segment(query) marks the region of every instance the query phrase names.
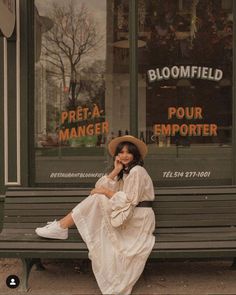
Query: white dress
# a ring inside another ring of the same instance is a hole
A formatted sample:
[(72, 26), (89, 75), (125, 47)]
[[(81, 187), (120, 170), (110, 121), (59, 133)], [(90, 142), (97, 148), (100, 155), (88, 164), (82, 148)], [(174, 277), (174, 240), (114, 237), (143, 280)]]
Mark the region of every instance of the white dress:
[(154, 200), (154, 192), (152, 180), (145, 169), (140, 166), (135, 166), (130, 170), (129, 175), (125, 174), (122, 180), (112, 180), (105, 175), (97, 181), (95, 187), (103, 186), (116, 192), (111, 199), (102, 194), (98, 194), (90, 195), (72, 210), (72, 217), (83, 239), (87, 245), (89, 252), (89, 257), (92, 262), (92, 268), (102, 294), (115, 294), (126, 295), (131, 294), (131, 290), (143, 271), (147, 259), (155, 243), (155, 238), (153, 234), (155, 227), (155, 216), (152, 208), (148, 207), (135, 207), (139, 202), (147, 200)]

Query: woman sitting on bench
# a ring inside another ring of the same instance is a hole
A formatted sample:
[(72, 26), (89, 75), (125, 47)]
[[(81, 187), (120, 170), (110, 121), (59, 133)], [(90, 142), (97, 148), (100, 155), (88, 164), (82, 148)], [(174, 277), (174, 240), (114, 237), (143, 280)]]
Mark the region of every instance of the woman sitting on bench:
[(98, 180), (90, 195), (80, 203), (66, 216), (60, 220), (49, 223), (46, 226), (36, 229), (36, 234), (44, 238), (59, 239), (68, 239), (68, 228), (75, 224), (81, 236), (87, 245), (89, 252), (89, 257), (92, 262), (92, 268), (98, 284), (103, 294), (120, 294), (125, 295), (131, 294), (132, 289), (142, 273), (148, 257), (151, 252), (155, 242), (155, 238), (153, 234), (155, 227), (155, 216), (151, 204), (155, 197), (152, 180), (143, 166), (143, 160), (147, 153), (147, 147), (144, 142), (130, 135), (126, 135), (112, 140), (108, 146), (109, 153), (114, 157), (114, 165), (112, 171)]

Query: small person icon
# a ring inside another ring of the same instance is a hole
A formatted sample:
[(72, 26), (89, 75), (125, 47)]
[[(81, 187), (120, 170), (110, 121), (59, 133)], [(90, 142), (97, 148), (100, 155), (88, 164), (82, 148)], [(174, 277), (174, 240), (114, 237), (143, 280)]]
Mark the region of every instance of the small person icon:
[(13, 286), (17, 285), (16, 284), (15, 280), (16, 279), (12, 278), (11, 279), (10, 285)]
[(20, 283), (20, 282), (19, 278), (15, 275), (11, 275), (9, 276), (8, 276), (6, 280), (6, 284), (9, 288), (13, 289), (18, 287)]

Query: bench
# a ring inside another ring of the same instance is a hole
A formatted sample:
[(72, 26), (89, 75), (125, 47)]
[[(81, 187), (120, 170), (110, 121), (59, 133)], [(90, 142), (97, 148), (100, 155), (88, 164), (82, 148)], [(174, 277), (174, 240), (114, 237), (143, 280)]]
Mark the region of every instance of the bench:
[[(156, 242), (152, 252), (149, 258), (167, 259), (178, 258), (236, 258), (236, 187), (207, 187), (203, 188), (182, 188), (160, 189), (156, 190), (156, 199), (154, 203), (154, 209), (156, 217), (156, 228), (155, 232)], [(63, 189), (59, 191), (54, 189), (21, 189), (8, 189), (4, 197), (0, 198), (2, 205), (5, 198), (4, 207), (0, 205), (0, 219), (4, 216), (3, 228), (0, 237), (0, 258), (20, 258), (23, 263), (23, 274), (21, 280), (21, 290), (28, 290), (28, 280), (31, 268), (35, 263), (38, 268), (43, 268), (40, 258), (66, 258), (83, 259), (88, 257), (88, 249), (75, 228), (70, 229), (68, 241), (40, 239), (34, 232), (35, 228), (45, 224), (45, 222), (60, 218), (70, 211), (73, 207), (87, 196), (90, 191), (83, 189)]]

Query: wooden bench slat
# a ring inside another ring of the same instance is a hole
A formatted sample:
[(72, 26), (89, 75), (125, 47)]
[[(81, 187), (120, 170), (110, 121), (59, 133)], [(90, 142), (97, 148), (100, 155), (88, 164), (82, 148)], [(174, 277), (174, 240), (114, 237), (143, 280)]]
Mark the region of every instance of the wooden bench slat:
[(206, 194), (208, 195), (202, 194), (204, 195), (172, 195), (174, 196), (168, 195), (166, 196), (160, 195), (155, 198), (159, 201), (157, 202), (169, 202), (188, 201), (218, 201), (222, 200), (231, 201), (236, 200), (236, 194), (215, 195)]
[(13, 249), (17, 250), (17, 249), (21, 250), (25, 249), (29, 249), (37, 251), (39, 249), (43, 250), (44, 249), (51, 249), (58, 250), (56, 249), (72, 250), (87, 249), (86, 243), (82, 242), (80, 243), (68, 242), (56, 240), (52, 243), (52, 239), (45, 242), (39, 243), (39, 241), (38, 240), (34, 240), (29, 243), (29, 242), (22, 241), (24, 242), (18, 242), (11, 243), (3, 241), (1, 241), (0, 245), (0, 249)]
[(226, 232), (234, 232), (236, 231), (236, 227), (234, 226), (228, 226), (210, 227), (175, 227), (177, 228), (169, 227), (171, 228), (166, 227), (162, 227), (162, 228), (158, 226), (156, 229), (156, 232), (161, 233), (177, 233), (175, 234), (184, 233), (208, 233), (221, 232), (225, 233)]
[[(51, 212), (51, 215), (60, 214), (66, 214), (74, 208), (78, 204), (56, 204), (51, 206), (43, 205), (37, 207), (37, 205), (25, 207), (23, 204), (19, 205), (10, 206), (7, 204), (5, 208), (5, 215), (10, 216), (18, 216), (20, 212), (20, 216), (33, 215), (38, 215), (42, 214), (46, 212), (49, 213)], [(200, 205), (195, 207), (190, 208), (188, 207), (184, 208), (180, 207), (176, 208), (167, 208), (153, 207), (155, 214), (162, 215), (166, 215), (189, 214), (187, 215), (195, 214), (201, 212), (201, 214), (206, 214), (211, 213), (216, 214), (216, 213), (220, 214), (224, 214), (229, 213), (236, 214), (236, 206), (223, 207), (205, 207)]]
[[(40, 239), (35, 233), (21, 234), (14, 234), (4, 233), (6, 234), (1, 234), (1, 238), (0, 240), (2, 244), (3, 240), (5, 242), (9, 241), (10, 242), (12, 241), (19, 242), (19, 243), (28, 241), (28, 242), (47, 243), (50, 241), (50, 242), (55, 243), (59, 242), (59, 240)], [(70, 236), (67, 241), (66, 239), (65, 242), (66, 243), (73, 243), (71, 242), (78, 243), (84, 243), (83, 239), (82, 238), (79, 234), (75, 233), (74, 234), (70, 234)]]
[[(159, 220), (157, 216), (156, 218), (156, 222), (157, 226), (162, 227), (190, 227), (194, 226), (198, 227), (203, 226), (209, 227), (210, 226), (235, 226), (236, 224), (236, 217), (230, 218), (214, 219), (213, 217), (211, 220), (207, 219), (201, 219), (193, 220), (189, 219), (177, 220), (176, 219), (170, 220)], [(9, 223), (13, 223), (17, 224), (18, 223), (23, 225), (24, 223), (31, 227), (31, 223), (35, 223), (36, 227), (40, 224), (41, 225), (45, 225), (45, 223), (49, 221), (53, 221), (55, 219), (61, 219), (64, 215), (59, 216), (57, 215), (53, 216), (47, 215), (49, 216), (23, 217), (19, 217), (18, 219), (14, 217), (5, 217), (5, 222), (9, 224)]]
[(182, 250), (168, 249), (169, 250), (162, 249), (158, 249), (158, 251), (155, 250), (151, 252), (150, 257), (149, 255), (150, 258), (161, 259), (165, 258), (166, 259), (193, 259), (191, 258), (198, 259), (202, 258), (205, 259), (214, 258), (219, 259), (219, 257), (222, 258), (228, 258), (232, 259), (232, 258), (236, 257), (236, 250), (234, 249), (186, 249)]
[[(213, 226), (236, 226), (236, 216), (223, 216), (225, 215), (220, 216), (216, 214), (215, 217), (211, 215), (202, 215), (200, 218), (198, 215), (194, 216), (186, 215), (187, 216), (180, 215), (175, 217), (169, 217), (162, 215), (156, 216), (156, 227), (182, 227), (187, 226), (191, 227), (193, 226), (197, 227), (204, 226), (208, 227)], [(52, 215), (48, 213), (48, 215), (40, 216), (42, 215), (28, 216), (5, 216), (4, 220), (6, 224), (13, 223), (28, 223), (29, 225), (33, 223), (44, 226), (46, 222), (62, 219), (65, 214), (56, 214), (56, 212)]]
[[(155, 190), (155, 194), (160, 195), (171, 195), (176, 194), (174, 195), (193, 194), (204, 194), (208, 193), (215, 194), (229, 194), (236, 193), (236, 186), (232, 185), (228, 186), (227, 185), (224, 185), (220, 186), (211, 186), (203, 187), (195, 186), (189, 187), (191, 186), (185, 187), (179, 187), (160, 188), (156, 188)], [(69, 187), (71, 188), (60, 188), (60, 190), (54, 188), (46, 187), (48, 188), (37, 187), (31, 188), (33, 187), (17, 187), (17, 189), (14, 187), (9, 187), (6, 193), (6, 195), (11, 195), (11, 194), (20, 196), (20, 195), (24, 194), (33, 195), (37, 194), (39, 195), (45, 193), (57, 194), (59, 192), (58, 191), (66, 193), (72, 193), (76, 192), (78, 193), (89, 192), (89, 189), (87, 188)]]
[(198, 242), (197, 241), (193, 242), (169, 242), (171, 243), (165, 242), (160, 242), (158, 241), (155, 246), (154, 248), (155, 250), (162, 249), (166, 249), (164, 250), (171, 249), (222, 249), (229, 249), (227, 248), (235, 249), (236, 247), (236, 241), (229, 241), (225, 242), (220, 241)]
[(40, 203), (22, 204), (6, 203), (5, 206), (5, 212), (7, 212), (11, 210), (38, 210), (42, 209), (46, 210), (57, 209), (70, 209), (76, 206), (79, 203), (67, 203), (63, 202), (65, 203)]
[[(154, 232), (156, 236), (157, 234), (162, 236), (167, 235), (171, 235), (182, 236), (187, 235), (206, 236), (210, 237), (214, 234), (219, 235), (225, 236), (223, 235), (229, 236), (227, 235), (231, 236), (232, 234), (236, 234), (236, 228), (232, 229), (230, 228), (232, 227), (223, 227), (222, 229), (218, 228), (188, 228), (179, 228), (175, 229), (171, 228), (156, 228)], [(1, 240), (2, 235), (15, 234), (35, 234), (35, 228), (26, 228), (28, 229), (20, 228), (4, 228), (1, 234), (0, 239)], [(77, 229), (75, 228), (77, 227), (73, 227), (69, 229), (69, 234), (79, 234)]]
[(28, 258), (33, 259), (31, 258), (48, 259), (78, 259), (87, 259), (88, 257), (88, 250), (86, 249), (79, 249), (75, 250), (75, 249), (68, 251), (69, 250), (57, 249), (56, 251), (53, 249), (49, 249), (45, 250), (37, 249), (37, 251), (29, 249), (18, 249), (17, 251), (14, 249), (6, 249), (0, 249), (0, 257), (5, 258)]
[(201, 206), (203, 207), (198, 206), (200, 207), (184, 208), (180, 208), (182, 207), (176, 208), (154, 208), (154, 212), (159, 215), (171, 215), (169, 214), (176, 215), (190, 215), (199, 214), (200, 211), (202, 215), (203, 214), (227, 214), (229, 213), (236, 214), (236, 207), (231, 207), (233, 206), (227, 207), (207, 207)]
[[(164, 228), (162, 229), (169, 228), (176, 229), (185, 227), (190, 229), (190, 230), (195, 226), (202, 227), (206, 226), (207, 228), (210, 226), (214, 227), (215, 226), (223, 227), (226, 226), (231, 226), (231, 223), (226, 221), (225, 220), (224, 224), (214, 224), (214, 222), (211, 223), (213, 224), (207, 224), (207, 225), (203, 222), (198, 222), (198, 224), (197, 224), (193, 222), (183, 223), (185, 222), (178, 222), (178, 224), (175, 224), (167, 222), (162, 222), (158, 223), (158, 228)], [(14, 228), (18, 229), (22, 228), (25, 229), (34, 228), (45, 225), (45, 221), (41, 223), (39, 221), (34, 223), (32, 222), (31, 224), (27, 223), (8, 223), (5, 225), (4, 223), (4, 228), (9, 228), (14, 229)]]
[[(9, 210), (5, 212), (5, 216), (13, 216), (11, 217), (17, 216), (15, 217), (19, 216), (23, 218), (28, 216), (32, 216), (32, 215), (36, 217), (39, 216), (58, 216), (58, 215), (62, 216), (70, 212), (72, 210), (58, 209), (52, 209), (48, 210), (44, 209), (40, 210), (35, 209), (33, 210), (26, 210), (22, 209), (19, 213), (19, 210)], [(72, 207), (71, 209), (73, 209)]]
[[(3, 235), (12, 235), (16, 234), (14, 235), (23, 234), (21, 235), (30, 234), (35, 234), (35, 230), (34, 226), (33, 228), (26, 228), (28, 229), (20, 228), (9, 228), (5, 227), (2, 231), (0, 235), (0, 240)], [(69, 229), (69, 234), (76, 234), (80, 235), (79, 234), (78, 230), (74, 227)]]
[[(80, 202), (80, 201), (88, 196), (88, 194), (83, 194), (79, 195), (71, 194), (73, 193), (66, 194), (62, 191), (59, 195), (55, 196), (29, 196), (27, 197), (26, 195), (21, 197), (17, 196), (12, 196), (6, 197), (6, 203), (27, 203), (31, 202), (36, 203), (43, 203), (47, 202), (50, 203), (57, 202), (55, 203), (60, 202), (60, 198), (62, 203), (66, 201), (67, 202), (76, 202), (76, 201)], [(235, 201), (236, 199), (236, 193), (234, 194), (221, 194), (217, 195), (217, 194), (185, 195), (157, 195), (155, 200), (161, 203), (162, 202), (183, 202), (206, 201), (206, 202), (213, 201)]]
[[(69, 250), (71, 251), (61, 249), (57, 249), (57, 251), (53, 250), (44, 250), (38, 249), (37, 252), (29, 249), (25, 250), (17, 250), (17, 251), (9, 249), (8, 248), (7, 253), (5, 249), (0, 249), (0, 256), (7, 258), (11, 257), (12, 258), (20, 258), (18, 257), (27, 258), (45, 258), (49, 259), (60, 258), (88, 258), (88, 249)], [(150, 258), (220, 258), (219, 257), (231, 258), (236, 256), (236, 251), (233, 249), (219, 249), (221, 250), (213, 249), (207, 249), (207, 251), (204, 249), (195, 249), (197, 250), (189, 249), (185, 249), (184, 252), (179, 250), (171, 249), (166, 250), (162, 249), (157, 250), (159, 251), (154, 251), (150, 254)]]
[(225, 226), (235, 226), (236, 223), (234, 219), (233, 220), (229, 219), (223, 219), (218, 221), (216, 220), (197, 220), (179, 221), (159, 221), (157, 218), (158, 226), (161, 227), (194, 227), (207, 226), (205, 227), (214, 226), (220, 226), (218, 227)]
[(171, 208), (169, 209), (176, 208), (198, 208), (199, 206), (207, 208), (208, 207), (215, 207), (213, 208), (222, 207), (236, 207), (236, 200), (229, 200), (221, 199), (223, 200), (214, 201), (210, 201), (206, 200), (202, 201), (203, 200), (195, 201), (190, 201), (166, 202), (159, 202), (157, 199), (154, 203), (154, 207), (163, 208)]
[[(185, 242), (208, 241), (222, 241), (220, 242), (227, 241), (235, 241), (236, 239), (236, 231), (235, 233), (228, 234), (230, 233), (212, 234), (210, 235), (206, 233), (207, 234), (156, 234), (156, 238), (157, 242), (181, 242), (185, 241)], [(1, 234), (0, 242), (5, 241), (7, 241), (12, 242), (10, 241), (20, 242), (27, 241), (29, 242), (34, 241), (38, 241), (38, 243), (44, 243), (48, 240), (44, 239), (38, 240), (38, 239), (38, 238), (34, 232), (26, 233), (10, 233), (6, 232)], [(65, 243), (72, 242), (72, 241), (77, 243), (79, 242), (83, 242), (83, 240), (79, 234), (75, 232), (71, 233), (70, 232), (69, 239)], [(53, 243), (56, 241), (52, 241)]]
[(214, 233), (208, 234), (210, 233), (204, 233), (206, 234), (201, 233), (177, 234), (156, 234), (157, 238), (157, 241), (177, 241), (175, 242), (183, 241), (221, 241), (236, 240), (236, 232), (232, 233)]
[[(4, 222), (4, 226), (3, 230), (6, 229), (34, 229), (42, 225), (42, 226), (45, 225), (45, 222), (39, 223), (41, 222), (34, 222), (36, 223), (31, 222), (30, 224), (28, 223), (21, 223), (11, 222), (13, 223)], [(0, 236), (1, 238), (1, 234), (0, 232)]]
[(60, 198), (58, 197), (47, 197), (49, 198), (42, 197), (32, 197), (34, 198), (28, 197), (24, 197), (6, 198), (5, 204), (11, 204), (13, 203), (16, 204), (34, 204), (41, 203), (45, 204), (45, 202), (48, 203), (78, 203), (82, 201), (82, 200), (86, 198), (86, 196), (78, 196), (74, 197), (62, 196)]
[(45, 197), (49, 197), (70, 196), (88, 196), (92, 188), (90, 190), (86, 189), (82, 190), (77, 188), (78, 189), (65, 189), (61, 188), (60, 190), (54, 190), (56, 189), (48, 190), (42, 190), (38, 191), (32, 190), (27, 190), (19, 191), (21, 190), (14, 191), (8, 190), (6, 193), (6, 197), (9, 198), (13, 198), (26, 197), (24, 196), (30, 197), (39, 196), (43, 198)]
[[(197, 216), (208, 215), (210, 219), (212, 215), (215, 219), (215, 217), (220, 216), (227, 213), (227, 216), (232, 217), (232, 215), (236, 215), (236, 207), (225, 207), (217, 208), (211, 207), (213, 208), (206, 207), (208, 208), (204, 208), (198, 207), (200, 208), (184, 208), (172, 209), (154, 208), (154, 212), (158, 215), (160, 220), (165, 216), (165, 219), (172, 219), (180, 215), (184, 217), (188, 215), (198, 218)], [(67, 208), (56, 208), (34, 209), (20, 209), (20, 211), (17, 209), (11, 209), (5, 210), (4, 215), (9, 216), (28, 216), (32, 215), (37, 216), (42, 215), (61, 215), (69, 213), (75, 206), (67, 206)]]
[(201, 187), (197, 186), (189, 187), (180, 187), (160, 188), (156, 188), (155, 190), (155, 194), (158, 195), (175, 195), (194, 194), (236, 194), (236, 186), (230, 185), (232, 186), (215, 186)]
[[(225, 215), (223, 212), (220, 214), (206, 214), (197, 212), (199, 213), (197, 214), (164, 214), (166, 215), (159, 214), (158, 216), (158, 220), (161, 221), (166, 220), (164, 221), (169, 221), (173, 220), (178, 221), (184, 220), (183, 221), (193, 220), (193, 219), (197, 221), (200, 220), (206, 220), (204, 221), (210, 220), (208, 221), (215, 220), (223, 220), (225, 219)], [(234, 220), (236, 225), (236, 214), (228, 213), (226, 218), (232, 220)]]
[[(53, 198), (46, 201), (39, 198), (38, 197), (35, 201), (29, 198), (23, 201), (17, 200), (13, 201), (8, 199), (5, 203), (5, 210), (14, 209), (20, 209), (29, 208), (33, 209), (48, 208), (55, 208), (56, 205), (58, 209), (59, 208), (65, 206), (70, 207), (75, 206), (85, 199), (87, 197), (81, 197), (73, 200), (72, 198), (66, 199), (64, 198), (60, 200), (56, 198)], [(182, 202), (178, 202), (174, 201), (175, 202), (167, 201), (163, 202), (157, 200), (153, 201), (153, 209), (167, 209), (190, 208), (188, 209), (195, 208), (206, 208), (210, 207), (211, 208), (232, 207), (236, 208), (236, 200), (206, 201), (198, 200), (200, 201), (190, 201), (192, 200)]]
[[(87, 247), (85, 243), (79, 243), (60, 241), (58, 240), (52, 243), (52, 241), (47, 241), (40, 244), (37, 240), (31, 241), (31, 243), (27, 242), (19, 242), (9, 243), (2, 240), (0, 244), (0, 249), (17, 249), (21, 250), (25, 249), (29, 249), (37, 251), (37, 249), (51, 249), (58, 250), (56, 249), (71, 250), (86, 249)], [(236, 249), (236, 241), (226, 241), (228, 242), (217, 241), (189, 242), (162, 242), (158, 241), (155, 245), (154, 250), (165, 249), (165, 250), (172, 249), (177, 249), (181, 250), (186, 249)]]

